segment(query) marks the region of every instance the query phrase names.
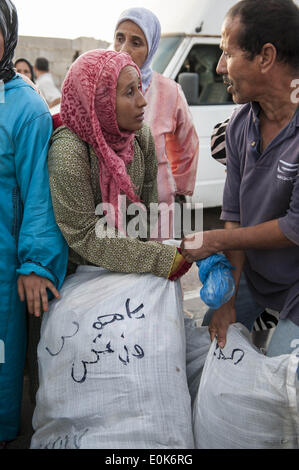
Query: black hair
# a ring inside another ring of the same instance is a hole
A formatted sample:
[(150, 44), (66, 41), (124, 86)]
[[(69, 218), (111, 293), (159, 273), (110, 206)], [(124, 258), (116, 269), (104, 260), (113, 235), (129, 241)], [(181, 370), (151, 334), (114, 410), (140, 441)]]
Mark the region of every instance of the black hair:
[(18, 63), (20, 62), (24, 62), (28, 65), (30, 72), (31, 76), (31, 80), (34, 84), (35, 80), (35, 78), (32, 64), (26, 59), (24, 58), (19, 58), (15, 61), (14, 66), (16, 68)]
[(260, 53), (264, 44), (269, 43), (273, 44), (276, 48), (278, 60), (288, 65), (295, 71), (299, 70), (299, 9), (295, 3), (291, 0), (241, 0), (229, 10), (226, 16), (231, 18), (240, 17), (241, 25), (238, 41), (240, 48), (246, 52), (249, 59), (252, 60), (256, 55)]
[(42, 57), (40, 57), (36, 59), (35, 64), (36, 69), (40, 71), (48, 72), (49, 70), (49, 62), (46, 58)]

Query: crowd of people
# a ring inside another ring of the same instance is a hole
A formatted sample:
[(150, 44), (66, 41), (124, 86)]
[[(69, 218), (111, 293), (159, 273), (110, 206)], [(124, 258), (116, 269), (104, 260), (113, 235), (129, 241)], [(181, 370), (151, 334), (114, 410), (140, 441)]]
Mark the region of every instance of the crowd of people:
[[(148, 226), (144, 237), (135, 238), (129, 235), (120, 215), (119, 199), (124, 195), (127, 203), (140, 205), (148, 212), (152, 203), (165, 203), (169, 206), (180, 196), (193, 195), (198, 159), (199, 143), (187, 102), (179, 84), (151, 70), (151, 63), (158, 47), (161, 31), (159, 19), (145, 8), (130, 8), (121, 14), (115, 26), (113, 50), (93, 50), (80, 55), (70, 67), (60, 92), (54, 84), (47, 59), (38, 57), (33, 67), (24, 57), (13, 62), (18, 33), (17, 12), (11, 0), (3, 0), (0, 5), (0, 78), (4, 83), (5, 100), (0, 106), (0, 158), (1, 256), (0, 267), (2, 301), (0, 308), (0, 338), (5, 344), (5, 363), (0, 364), (0, 441), (2, 449), (18, 436), (24, 367), (28, 339), (27, 314), (40, 319), (54, 297), (58, 299), (64, 279), (81, 265), (99, 266), (112, 272), (150, 274), (175, 281), (190, 269), (192, 262), (223, 251), (234, 268), (236, 293), (226, 304), (206, 316), (212, 341), (216, 335), (220, 348), (225, 346), (227, 327), (238, 320), (250, 328), (265, 307), (277, 311), (280, 318), (267, 352), (269, 356), (292, 353), (299, 344), (299, 222), (298, 185), (299, 157), (298, 104), (291, 100), (291, 83), (299, 74), (299, 10), (292, 0), (240, 0), (228, 13), (223, 24), (221, 44), (222, 53), (217, 69), (235, 102), (241, 105), (229, 120), (225, 134), (227, 174), (221, 218), (225, 221), (225, 228), (186, 236), (179, 247), (162, 243), (163, 238), (172, 238), (174, 220), (157, 215), (158, 237), (152, 238), (152, 220), (145, 219)], [(97, 206), (105, 204), (106, 224), (100, 224)], [(236, 301), (240, 279), (241, 304)], [(241, 306), (245, 296), (248, 301), (246, 309)]]
[(61, 100), (61, 93), (55, 84), (51, 73), (49, 69), (49, 60), (43, 57), (38, 57), (35, 62), (33, 66), (27, 59), (23, 58), (18, 58), (14, 63), (14, 67), (17, 73), (21, 74), (23, 76), (27, 77), (32, 83), (36, 84), (37, 89), (46, 101), (50, 110), (52, 115), (59, 111), (59, 107)]

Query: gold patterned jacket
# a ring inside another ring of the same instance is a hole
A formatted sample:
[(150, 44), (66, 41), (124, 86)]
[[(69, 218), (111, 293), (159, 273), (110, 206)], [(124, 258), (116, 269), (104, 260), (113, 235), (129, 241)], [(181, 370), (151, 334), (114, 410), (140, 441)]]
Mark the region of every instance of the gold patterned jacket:
[[(48, 163), (51, 193), (56, 220), (61, 231), (69, 246), (69, 265), (68, 274), (74, 272), (77, 265), (93, 265), (102, 267), (110, 271), (128, 273), (150, 273), (167, 278), (171, 270), (176, 254), (176, 248), (153, 241), (142, 241), (138, 238), (102, 237), (97, 236), (96, 229), (100, 216), (96, 214), (96, 206), (102, 202), (99, 180), (99, 170), (97, 157), (92, 148), (74, 133), (62, 125), (54, 131), (49, 152)], [(153, 138), (149, 127), (144, 125), (142, 129), (136, 133), (134, 141), (134, 156), (132, 161), (127, 167), (128, 173), (143, 204), (148, 208), (151, 202), (158, 203), (157, 190), (157, 163)]]

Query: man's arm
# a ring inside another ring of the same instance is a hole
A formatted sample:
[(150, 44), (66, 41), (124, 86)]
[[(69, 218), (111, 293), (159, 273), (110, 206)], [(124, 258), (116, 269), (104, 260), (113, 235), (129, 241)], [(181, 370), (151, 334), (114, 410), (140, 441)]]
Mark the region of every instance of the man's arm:
[(208, 231), (201, 233), (197, 233), (186, 236), (181, 245), (182, 254), (189, 263), (199, 259), (202, 259), (218, 252), (230, 250), (245, 250), (250, 249), (263, 250), (267, 250), (284, 248), (295, 245), (283, 233), (280, 228), (277, 219), (258, 224), (258, 225), (249, 227), (229, 228)]
[[(256, 249), (267, 250), (284, 248), (295, 245), (281, 231), (278, 224), (278, 220), (274, 220), (250, 227), (240, 227), (238, 222), (226, 222), (224, 229), (194, 234), (187, 237), (183, 240), (181, 247), (184, 258), (189, 262), (207, 257), (219, 251), (223, 251), (235, 269), (233, 273), (236, 285), (236, 291), (233, 297), (225, 304), (215, 311), (210, 323), (209, 328), (211, 340), (217, 335), (218, 344), (222, 349), (225, 345), (227, 328), (228, 329), (229, 324), (236, 322), (236, 314), (234, 306), (237, 291), (245, 257), (244, 250), (249, 249)], [(196, 243), (202, 239), (202, 245), (196, 246)]]
[[(236, 321), (235, 300), (238, 290), (239, 283), (243, 267), (245, 256), (244, 251), (236, 250), (230, 250), (224, 252), (224, 253), (234, 268), (233, 273), (235, 284), (235, 292), (232, 298), (225, 304), (215, 311), (209, 325), (209, 329), (211, 341), (217, 336), (218, 345), (222, 348), (225, 346), (227, 329), (231, 323), (235, 323)], [(224, 228), (228, 230), (237, 229), (241, 226), (238, 222), (225, 222)]]

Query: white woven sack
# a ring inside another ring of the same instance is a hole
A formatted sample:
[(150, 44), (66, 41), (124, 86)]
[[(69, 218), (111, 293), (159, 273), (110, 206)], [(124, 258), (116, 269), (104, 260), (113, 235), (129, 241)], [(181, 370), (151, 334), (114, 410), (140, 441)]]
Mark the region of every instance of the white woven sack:
[(61, 299), (52, 302), (49, 312), (44, 314), (38, 353), (40, 387), (37, 394), (37, 403), (33, 418), (34, 433), (30, 448), (100, 448), (104, 449), (165, 448), (194, 448), (190, 399), (187, 385), (185, 365), (185, 340), (180, 282), (173, 282), (148, 274), (144, 275), (111, 273), (100, 268), (86, 266), (78, 268), (76, 274), (68, 277), (61, 290)]
[(299, 440), (299, 383), (296, 372), (298, 366), (299, 358), (294, 355), (283, 355), (275, 357), (268, 357), (264, 355), (252, 345), (249, 336), (248, 330), (240, 324), (234, 324), (229, 327), (225, 348), (220, 350), (215, 339), (212, 343), (205, 364), (193, 412), (195, 447), (201, 449), (267, 449), (298, 448)]
[(191, 399), (191, 405), (193, 405), (196, 398), (204, 366), (211, 345), (210, 334), (209, 336), (208, 326), (197, 327), (196, 324), (197, 320), (186, 318), (184, 320), (185, 325), (186, 345), (186, 369), (188, 386)]

